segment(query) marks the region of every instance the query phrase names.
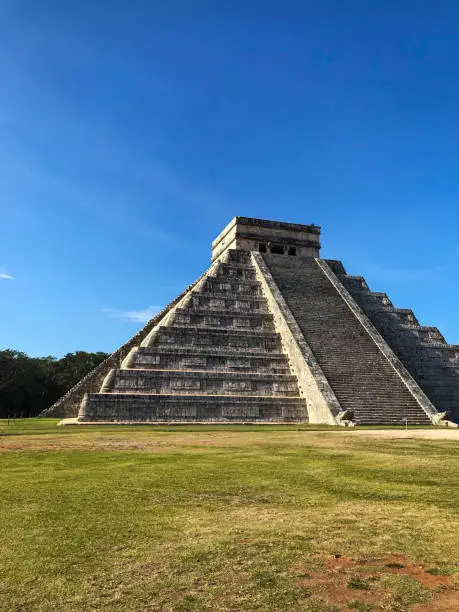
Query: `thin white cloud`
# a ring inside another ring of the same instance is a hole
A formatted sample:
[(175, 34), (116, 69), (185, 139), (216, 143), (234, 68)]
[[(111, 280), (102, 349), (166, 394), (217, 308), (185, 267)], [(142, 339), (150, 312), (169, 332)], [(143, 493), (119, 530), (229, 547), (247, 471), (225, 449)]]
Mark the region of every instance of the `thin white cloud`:
[(122, 310), (118, 309), (108, 308), (103, 309), (104, 312), (113, 317), (123, 319), (131, 322), (138, 323), (146, 323), (160, 312), (161, 307), (157, 306), (150, 306), (144, 309), (134, 310)]
[(0, 271), (0, 280), (13, 280), (14, 278), (14, 276), (4, 271)]

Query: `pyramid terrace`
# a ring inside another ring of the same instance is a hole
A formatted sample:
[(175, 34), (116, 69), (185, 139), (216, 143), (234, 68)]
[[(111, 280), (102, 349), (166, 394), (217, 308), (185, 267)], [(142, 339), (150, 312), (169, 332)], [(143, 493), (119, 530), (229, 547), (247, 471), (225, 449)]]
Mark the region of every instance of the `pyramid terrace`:
[(427, 425), (459, 420), (459, 345), (448, 345), (438, 328), (421, 326), (412, 310), (395, 307), (386, 294), (371, 291), (363, 277), (348, 275), (341, 261), (320, 259), (320, 227), (241, 217), (235, 217), (212, 243), (212, 261), (209, 269), (142, 329), (42, 415), (62, 417), (76, 423), (319, 423), (335, 425)]

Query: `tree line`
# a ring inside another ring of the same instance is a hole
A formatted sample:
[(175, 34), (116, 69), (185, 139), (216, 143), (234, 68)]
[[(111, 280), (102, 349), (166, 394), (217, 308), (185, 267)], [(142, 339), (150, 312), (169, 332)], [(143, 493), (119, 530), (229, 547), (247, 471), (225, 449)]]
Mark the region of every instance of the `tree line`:
[(39, 357), (31, 357), (22, 352), (9, 349), (0, 351), (0, 418), (16, 418), (37, 416), (40, 412), (51, 405), (64, 394), (85, 375), (109, 356), (103, 352), (89, 353), (82, 351), (67, 354), (59, 360), (53, 356)]

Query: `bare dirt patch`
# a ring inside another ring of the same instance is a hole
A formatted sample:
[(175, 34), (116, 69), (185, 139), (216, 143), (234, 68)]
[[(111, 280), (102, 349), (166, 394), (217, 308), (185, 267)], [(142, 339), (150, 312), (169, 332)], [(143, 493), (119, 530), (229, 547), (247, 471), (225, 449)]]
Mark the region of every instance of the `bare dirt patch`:
[(457, 588), (439, 592), (435, 595), (434, 599), (423, 604), (415, 605), (410, 612), (451, 612), (459, 609), (459, 590)]
[(146, 428), (130, 429), (126, 428), (102, 430), (94, 429), (88, 426), (80, 428), (51, 428), (41, 434), (25, 431), (19, 434), (9, 435), (10, 430), (5, 427), (4, 435), (0, 435), (0, 452), (11, 451), (54, 451), (63, 449), (140, 451), (147, 452), (178, 452), (233, 448), (259, 450), (269, 446), (276, 450), (286, 450), (303, 448), (312, 446), (326, 448), (335, 447), (343, 452), (354, 447), (361, 442), (410, 439), (414, 440), (459, 441), (459, 429), (441, 428), (403, 430), (399, 429), (382, 429), (368, 430), (350, 429), (314, 431), (307, 430), (289, 431), (244, 431), (214, 430), (194, 432), (182, 430), (156, 431)]
[[(364, 559), (355, 559), (337, 554), (327, 559), (323, 569), (312, 573), (306, 573), (297, 582), (298, 587), (308, 589), (313, 597), (319, 598), (327, 604), (338, 606), (338, 610), (346, 610), (350, 608), (378, 610), (393, 609), (389, 606), (394, 595), (384, 578), (392, 575), (406, 576), (413, 580), (426, 590), (427, 602), (404, 608), (418, 612), (453, 610), (459, 609), (459, 584), (457, 575), (434, 575), (429, 572), (430, 566), (410, 561), (406, 555), (394, 554), (383, 557)], [(301, 576), (301, 570), (296, 574)]]
[[(81, 435), (47, 435), (33, 436), (29, 435), (0, 438), (0, 451), (50, 451), (74, 449), (85, 450), (99, 450), (144, 451), (159, 452), (164, 451), (171, 452), (178, 450), (217, 446), (216, 441), (213, 437), (202, 434), (175, 435), (171, 436), (166, 434), (140, 435), (136, 432), (130, 435), (124, 432), (117, 436), (102, 434), (98, 432), (89, 432)], [(218, 445), (226, 446), (229, 442), (224, 438), (218, 440)]]

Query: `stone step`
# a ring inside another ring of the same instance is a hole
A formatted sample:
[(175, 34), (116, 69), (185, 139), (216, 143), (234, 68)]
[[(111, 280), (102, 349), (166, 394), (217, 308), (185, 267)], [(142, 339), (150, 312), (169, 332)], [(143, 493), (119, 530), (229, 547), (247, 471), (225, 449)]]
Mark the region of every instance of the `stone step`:
[(350, 393), (342, 392), (341, 389), (337, 396), (340, 402), (346, 401), (346, 406), (349, 407), (352, 405), (363, 405), (372, 404), (376, 406), (387, 408), (393, 406), (397, 408), (403, 407), (415, 410), (419, 410), (417, 405), (413, 400), (415, 399), (407, 399), (396, 396), (392, 397), (388, 394), (390, 393), (377, 395), (375, 394), (361, 395), (357, 398)]
[(416, 411), (410, 411), (402, 408), (389, 410), (391, 409), (380, 410), (369, 404), (367, 406), (358, 408), (354, 411), (357, 416), (363, 416), (363, 415), (376, 417), (379, 416), (379, 417), (384, 416), (388, 418), (416, 418), (422, 421), (424, 417), (428, 418), (424, 413), (424, 416), (420, 413)]
[(237, 317), (247, 319), (254, 319), (263, 321), (272, 322), (273, 320), (273, 315), (268, 312), (250, 312), (252, 311), (243, 312), (231, 308), (218, 310), (219, 309), (212, 309), (212, 310), (188, 304), (186, 306), (176, 309), (177, 314), (178, 313), (207, 316)]
[(196, 327), (190, 327), (162, 326), (158, 330), (155, 340), (155, 345), (173, 345), (177, 347), (186, 346), (217, 347), (219, 350), (229, 348), (236, 348), (242, 351), (248, 349), (255, 351), (270, 352), (281, 352), (281, 343), (279, 334), (270, 332), (253, 331), (249, 334), (244, 330), (207, 329)]
[(377, 415), (384, 415), (388, 417), (392, 417), (397, 416), (400, 418), (404, 418), (406, 416), (414, 416), (417, 418), (423, 418), (420, 412), (415, 410), (411, 410), (405, 407), (396, 407), (398, 408), (385, 407), (384, 410), (377, 408), (371, 403), (367, 403), (366, 405), (355, 406), (354, 412), (361, 415), (365, 413)]
[(205, 349), (197, 350), (191, 348), (185, 349), (176, 349), (172, 347), (140, 347), (135, 354), (133, 363), (128, 367), (146, 369), (188, 369), (218, 370), (267, 373), (290, 374), (287, 357), (282, 353), (265, 355), (236, 351), (230, 352), (219, 349), (217, 354), (210, 352)]
[[(383, 416), (378, 416), (374, 418), (368, 417), (364, 417), (356, 419), (356, 424), (362, 426), (375, 426), (379, 425), (394, 426), (403, 426), (406, 424), (405, 420), (399, 419), (386, 418)], [(427, 417), (426, 419), (414, 419), (408, 420), (408, 426), (424, 426), (431, 425), (430, 421)]]
[(360, 353), (356, 351), (351, 353), (344, 358), (338, 355), (330, 356), (324, 351), (320, 351), (316, 350), (314, 354), (318, 360), (322, 359), (327, 360), (326, 365), (324, 362), (324, 368), (331, 367), (337, 374), (341, 370), (348, 370), (352, 367), (357, 366), (358, 370), (354, 370), (354, 374), (361, 370), (373, 374), (376, 372), (381, 371), (381, 365), (376, 354), (373, 354), (373, 358), (368, 354)]
[(404, 402), (398, 402), (396, 398), (392, 399), (374, 396), (362, 397), (356, 399), (349, 396), (342, 396), (340, 393), (337, 397), (339, 402), (342, 403), (346, 400), (346, 408), (354, 408), (359, 407), (363, 408), (371, 406), (379, 409), (383, 409), (386, 411), (391, 409), (395, 406), (397, 410), (411, 410), (415, 412), (419, 411), (414, 403)]
[(250, 257), (249, 260), (244, 262), (240, 261), (234, 262), (221, 260), (218, 265), (218, 269), (228, 269), (230, 268), (248, 270), (255, 270), (254, 266)]
[(430, 420), (426, 415), (425, 418), (418, 415), (416, 416), (402, 416), (400, 412), (394, 415), (378, 414), (365, 413), (359, 414), (354, 413), (354, 420), (359, 425), (405, 425), (407, 421), (409, 425), (431, 425)]
[[(419, 325), (419, 322), (416, 317), (414, 313), (411, 309), (406, 309), (396, 308), (392, 306), (375, 306), (373, 309), (375, 316), (380, 316), (385, 318), (390, 315), (394, 315), (398, 318), (400, 322), (406, 324)], [(395, 319), (393, 324), (397, 324), (397, 319)]]
[[(404, 402), (412, 406), (413, 398), (400, 391), (393, 391), (391, 387), (390, 387), (376, 389), (362, 390), (359, 395), (360, 399), (376, 398), (381, 401), (389, 402), (397, 398), (399, 405)], [(353, 386), (346, 387), (341, 387), (339, 392), (341, 397), (348, 397), (352, 399), (353, 395)]]
[[(287, 259), (264, 255), (265, 260), (281, 292), (342, 407), (362, 414), (370, 405), (374, 414), (385, 415), (388, 420), (393, 419), (392, 410), (409, 410), (418, 415), (422, 422), (426, 417), (421, 407), (404, 384), (391, 365), (314, 259), (302, 261), (301, 267)], [(356, 278), (353, 282), (364, 290), (364, 280)]]
[(418, 348), (427, 354), (434, 355), (447, 355), (451, 356), (456, 359), (459, 359), (459, 345), (455, 345), (447, 344), (445, 345), (441, 343), (437, 344), (420, 342)]
[(373, 419), (390, 419), (394, 421), (399, 421), (406, 418), (413, 420), (430, 422), (430, 420), (425, 413), (403, 410), (403, 409), (391, 411), (387, 410), (384, 411), (380, 410), (375, 410), (373, 406), (368, 406), (354, 410), (354, 415), (357, 420), (362, 418)]
[(188, 304), (200, 309), (219, 310), (226, 310), (246, 312), (253, 312), (268, 313), (268, 307), (265, 299), (261, 296), (242, 295), (240, 296), (228, 295), (227, 293), (199, 292), (193, 292)]
[(349, 285), (346, 281), (344, 284), (347, 289), (354, 297), (358, 303), (362, 303), (366, 305), (370, 308), (384, 309), (386, 307), (389, 309), (393, 308), (393, 305), (387, 294), (383, 293), (375, 292), (369, 292), (368, 290), (362, 291), (355, 291), (353, 287)]
[(232, 278), (254, 281), (256, 280), (256, 274), (255, 270), (252, 265), (235, 264), (221, 263), (217, 271), (216, 278), (234, 279)]
[(299, 397), (296, 377), (289, 375), (281, 375), (229, 372), (181, 370), (154, 370), (120, 369), (114, 371), (109, 389), (103, 389), (107, 391), (129, 393), (135, 392), (168, 394), (173, 393), (182, 394), (239, 395)]
[(218, 277), (207, 277), (203, 286), (200, 291), (204, 293), (208, 292), (225, 294), (248, 295), (261, 296), (262, 294), (260, 285), (258, 281), (248, 281), (232, 279), (225, 280)]
[(459, 402), (454, 398), (455, 389), (459, 387), (459, 383), (454, 367), (455, 360), (454, 351), (450, 351), (445, 339), (436, 327), (422, 327), (411, 309), (395, 309), (386, 293), (367, 292), (354, 290), (351, 285), (346, 284), (347, 288), (376, 327), (382, 336), (391, 347), (419, 385), (440, 412), (444, 411), (451, 412), (454, 418), (459, 421)]
[(100, 393), (98, 394), (89, 394), (87, 400), (80, 410), (80, 421), (174, 422), (229, 422), (240, 423), (263, 422), (303, 422), (307, 420), (305, 400), (297, 398), (281, 398), (240, 396), (178, 395), (131, 394)]
[(341, 280), (341, 281), (345, 283), (351, 287), (356, 291), (368, 291), (369, 289), (364, 277), (362, 276), (352, 275), (347, 274), (343, 275), (339, 275)]
[(229, 249), (225, 254), (223, 261), (226, 263), (242, 263), (247, 265), (251, 264), (251, 256), (250, 252), (246, 251), (239, 250), (233, 249)]
[[(387, 383), (387, 378), (383, 375), (386, 373), (375, 370), (368, 369), (367, 371), (371, 374), (371, 378), (372, 378), (362, 390), (369, 389), (381, 389), (381, 384)], [(360, 372), (356, 372), (348, 376), (346, 372), (338, 372), (334, 371), (335, 381), (339, 383), (344, 386), (346, 385), (353, 386), (356, 381), (360, 380)], [(398, 390), (405, 392), (405, 388), (397, 386)], [(389, 385), (390, 389), (393, 386)]]
[(437, 327), (422, 326), (413, 324), (402, 324), (397, 328), (398, 332), (405, 335), (404, 342), (410, 342), (410, 335), (414, 343), (420, 341), (424, 343), (439, 344), (446, 344), (445, 339)]
[(422, 420), (427, 419), (430, 423), (430, 420), (424, 412), (409, 410), (402, 408), (391, 409), (387, 408), (383, 410), (375, 408), (376, 407), (368, 403), (368, 405), (359, 407), (354, 410), (354, 413), (357, 418), (364, 416), (373, 418), (386, 416), (385, 417), (394, 419), (411, 418)]
[(224, 329), (242, 329), (250, 331), (255, 329), (274, 332), (273, 316), (269, 314), (264, 314), (216, 311), (205, 311), (188, 308), (180, 308), (175, 311), (173, 318), (173, 325), (178, 326), (190, 326), (208, 327)]
[[(328, 265), (337, 276), (342, 279), (342, 278), (347, 276), (347, 273), (343, 264), (340, 260), (332, 260), (328, 259), (326, 260), (325, 260)], [(364, 277), (359, 277), (362, 278)]]
[[(345, 408), (354, 410), (372, 408), (389, 413), (392, 409), (395, 413), (399, 413), (402, 411), (408, 411), (414, 414), (418, 414), (419, 411), (415, 405), (406, 402), (400, 403), (396, 401), (390, 401), (386, 400), (384, 401), (380, 398), (375, 397), (361, 398), (356, 399), (349, 397)], [(339, 395), (338, 400), (341, 404), (344, 398)]]

